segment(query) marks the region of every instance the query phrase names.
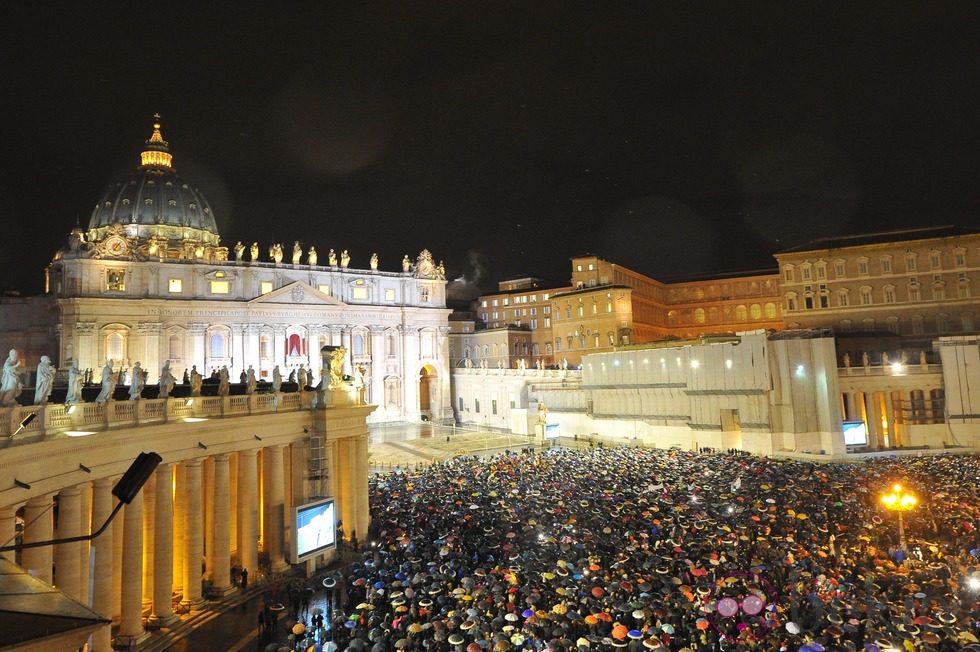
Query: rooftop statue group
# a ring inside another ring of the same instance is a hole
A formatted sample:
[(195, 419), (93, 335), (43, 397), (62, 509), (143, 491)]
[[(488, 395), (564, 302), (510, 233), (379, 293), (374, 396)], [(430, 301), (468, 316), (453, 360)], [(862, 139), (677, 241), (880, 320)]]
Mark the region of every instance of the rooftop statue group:
[[(334, 267), (349, 268), (351, 259), (347, 249), (342, 250), (339, 255), (331, 248), (328, 254), (328, 266)], [(284, 250), (281, 243), (274, 243), (269, 248), (269, 259), (277, 265), (282, 264), (284, 257)], [(303, 249), (299, 241), (294, 241), (291, 254), (291, 265), (298, 266), (302, 264)], [(245, 262), (245, 254), (246, 246), (239, 240), (234, 246), (235, 258), (237, 262)], [(318, 266), (318, 256), (315, 246), (310, 246), (307, 252), (307, 266)], [(259, 246), (257, 242), (253, 242), (249, 248), (250, 262), (259, 262)], [(379, 266), (379, 258), (376, 252), (370, 256), (369, 263), (371, 271), (377, 271)], [(403, 265), (403, 271), (408, 272), (411, 268), (410, 260), (407, 268)], [(404, 260), (408, 261), (407, 255)]]
[[(15, 407), (25, 387), (23, 367), (17, 350), (11, 349), (4, 361), (0, 378), (0, 407)], [(127, 370), (123, 368), (115, 369), (113, 359), (108, 359), (101, 370), (98, 393), (93, 402), (104, 405), (114, 397), (117, 387), (127, 385)], [(33, 405), (47, 405), (55, 384), (57, 369), (48, 356), (41, 356), (36, 372)], [(80, 370), (77, 360), (73, 360), (67, 370), (67, 388), (63, 404), (71, 405), (85, 402), (82, 395), (83, 388), (92, 381), (91, 370)], [(344, 382), (343, 367), (346, 350), (341, 348), (332, 352), (329, 367), (324, 369), (318, 389), (322, 389), (325, 382), (330, 388), (340, 387)], [(137, 360), (129, 371), (128, 400), (134, 401), (140, 399), (147, 385), (148, 372)], [(170, 399), (178, 381), (167, 359), (160, 370), (157, 398)], [(189, 396), (201, 397), (204, 383), (204, 376), (193, 365), (183, 373), (182, 384), (189, 387)], [(226, 365), (212, 373), (211, 382), (216, 383), (216, 396), (229, 396), (231, 390), (230, 373)], [(297, 383), (301, 390), (309, 388), (313, 382), (312, 373), (301, 365), (290, 371), (287, 383)], [(254, 367), (250, 365), (241, 374), (239, 379), (247, 394), (256, 393), (259, 382)], [(271, 391), (276, 394), (282, 391), (283, 375), (277, 364), (272, 370)], [(365, 368), (356, 367), (351, 382), (363, 393)]]

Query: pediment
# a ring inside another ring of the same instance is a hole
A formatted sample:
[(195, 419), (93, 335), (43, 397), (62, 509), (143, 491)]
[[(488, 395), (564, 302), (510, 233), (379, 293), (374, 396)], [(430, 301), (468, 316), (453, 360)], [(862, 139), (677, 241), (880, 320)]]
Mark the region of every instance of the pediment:
[(270, 292), (249, 301), (249, 306), (274, 305), (343, 306), (347, 304), (305, 283), (296, 281)]

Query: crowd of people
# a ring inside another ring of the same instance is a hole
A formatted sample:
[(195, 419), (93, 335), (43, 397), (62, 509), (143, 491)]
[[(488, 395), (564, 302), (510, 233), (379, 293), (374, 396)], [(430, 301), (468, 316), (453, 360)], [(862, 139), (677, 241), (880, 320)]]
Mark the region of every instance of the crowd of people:
[[(947, 455), (880, 459), (848, 464), (816, 464), (739, 455), (631, 448), (519, 450), (484, 459), (460, 458), (417, 471), (400, 471), (374, 476), (370, 484), (372, 526), (363, 562), (353, 563), (343, 581), (343, 607), (333, 610), (326, 649), (379, 651), (396, 649), (463, 652), (521, 650), (787, 650), (809, 652), (824, 650), (979, 650), (980, 584), (978, 537), (980, 457)], [(898, 480), (919, 494), (922, 503), (906, 516), (907, 550), (899, 548), (896, 515), (883, 509), (878, 496)]]

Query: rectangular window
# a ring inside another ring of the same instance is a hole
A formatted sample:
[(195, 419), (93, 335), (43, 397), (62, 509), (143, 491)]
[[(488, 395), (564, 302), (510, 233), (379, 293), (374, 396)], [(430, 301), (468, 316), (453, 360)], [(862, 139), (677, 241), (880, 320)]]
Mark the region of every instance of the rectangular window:
[(550, 328), (551, 326), (551, 319), (547, 317), (545, 318), (544, 319), (544, 327), (546, 328)]
[(476, 413), (480, 413), (480, 404), (479, 399), (474, 399), (475, 414)]
[(331, 287), (328, 285), (322, 284), (317, 286), (319, 291), (324, 294), (330, 296), (332, 292)]
[(844, 261), (835, 261), (835, 276), (839, 278), (845, 277), (846, 273), (846, 267)]
[(804, 303), (805, 309), (813, 309), (814, 305), (813, 297), (808, 295), (804, 299)]
[(494, 399), (491, 401), (492, 413), (493, 415), (497, 415), (497, 401), (498, 400)]
[(210, 290), (211, 294), (229, 294), (230, 290), (230, 285), (229, 281), (225, 280), (211, 280), (210, 283)]
[(482, 303), (481, 307), (482, 307), (486, 308), (488, 303), (486, 300), (483, 300)]
[(821, 294), (819, 298), (820, 308), (829, 308), (829, 296), (826, 294)]
[(784, 281), (789, 282), (794, 282), (794, 277), (793, 268), (789, 267), (783, 269), (783, 273), (784, 277)]
[(920, 289), (918, 285), (910, 285), (908, 291), (909, 301), (920, 301)]
[(395, 301), (395, 290), (392, 288), (385, 288), (385, 300), (391, 302)]
[(955, 257), (955, 263), (957, 267), (964, 267), (966, 264), (966, 259), (965, 252), (956, 252)]
[(906, 257), (906, 268), (908, 272), (913, 272), (917, 270), (917, 263), (915, 254), (911, 254)]
[(868, 275), (869, 271), (868, 270), (868, 260), (859, 260), (858, 266), (859, 270), (859, 274), (864, 275)]
[(273, 290), (273, 283), (270, 281), (261, 281), (260, 284), (260, 294), (263, 295), (269, 293)]
[(530, 325), (531, 329), (537, 329), (537, 319), (532, 318), (530, 321)]
[(817, 276), (818, 279), (826, 279), (826, 268), (823, 264), (819, 264), (816, 268)]
[(812, 278), (811, 275), (811, 269), (809, 266), (805, 266), (801, 268), (802, 272), (802, 278), (805, 280), (809, 280)]
[(182, 293), (182, 279), (178, 279), (170, 278), (168, 284), (168, 288), (170, 293)]
[(845, 292), (838, 293), (838, 300), (839, 306), (844, 307), (849, 306), (849, 294)]
[(115, 270), (111, 269), (106, 271), (106, 289), (110, 291), (125, 291), (125, 271), (121, 270)]
[(967, 285), (959, 285), (958, 288), (958, 297), (962, 299), (970, 297), (970, 287)]
[(881, 270), (883, 274), (892, 274), (891, 259), (887, 257), (881, 259)]
[(931, 265), (932, 269), (941, 269), (941, 256), (939, 252), (933, 252), (930, 257)]
[(464, 405), (463, 398), (459, 396), (458, 401), (458, 409), (459, 413), (465, 412), (464, 411)]
[(894, 288), (888, 287), (884, 289), (884, 303), (895, 303), (896, 299)]
[(361, 286), (356, 286), (352, 288), (352, 298), (356, 300), (368, 300), (368, 288)]

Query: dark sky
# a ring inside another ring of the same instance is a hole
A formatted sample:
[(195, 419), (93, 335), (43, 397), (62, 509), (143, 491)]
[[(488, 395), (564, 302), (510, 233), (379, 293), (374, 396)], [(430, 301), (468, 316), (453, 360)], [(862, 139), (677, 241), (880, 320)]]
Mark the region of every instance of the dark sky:
[(371, 251), (379, 251), (382, 269), (397, 270), (402, 255), (428, 247), (454, 277), (477, 278), (486, 288), (502, 277), (524, 272), (567, 281), (571, 256), (589, 251), (664, 280), (773, 266), (772, 252), (821, 236), (925, 225), (980, 223), (978, 86), (980, 82), (980, 2), (654, 2), (585, 4), (574, 2), (401, 2), (385, 3), (61, 3), (61, 11), (16, 2), (4, 8), (0, 62), (3, 128), (0, 150), (0, 287), (38, 292), (44, 266), (78, 219), (86, 227), (92, 207), (109, 181), (135, 167), (154, 112), (160, 111), (179, 175), (205, 192), (214, 209), (223, 241), (278, 241), (351, 250), (352, 266), (364, 268)]

